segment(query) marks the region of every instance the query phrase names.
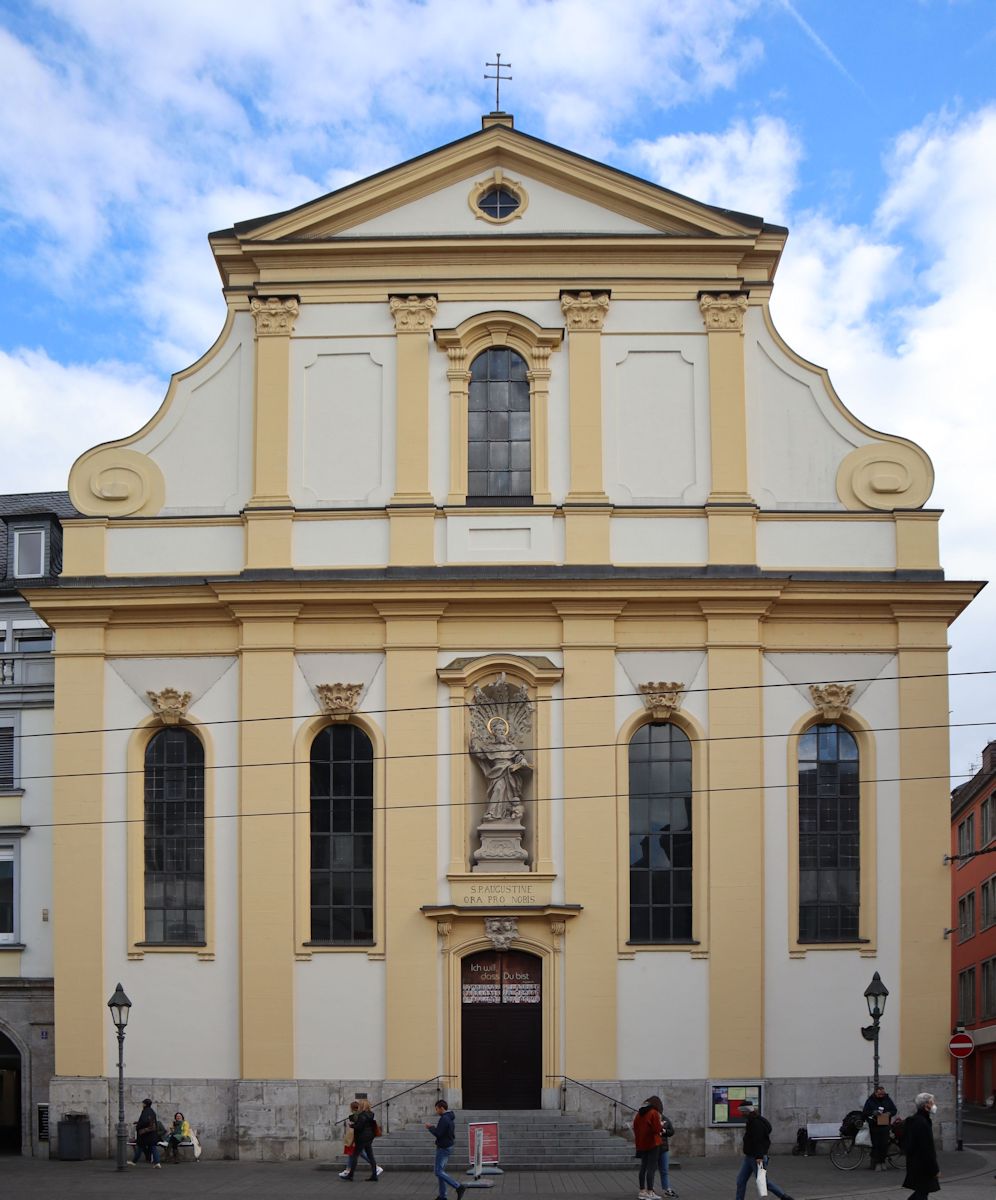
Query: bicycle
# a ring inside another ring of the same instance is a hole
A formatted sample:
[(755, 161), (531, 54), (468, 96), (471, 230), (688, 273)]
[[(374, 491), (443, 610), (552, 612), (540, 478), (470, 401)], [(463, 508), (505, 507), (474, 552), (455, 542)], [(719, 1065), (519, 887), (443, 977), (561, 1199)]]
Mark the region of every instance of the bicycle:
[[(830, 1158), (836, 1168), (847, 1171), (861, 1167), (865, 1162), (866, 1156), (870, 1156), (870, 1145), (858, 1144), (855, 1135), (849, 1136), (842, 1135), (830, 1150)], [(902, 1169), (906, 1166), (904, 1152), (896, 1137), (895, 1131), (890, 1129), (890, 1136), (885, 1161), (886, 1166), (891, 1169)]]

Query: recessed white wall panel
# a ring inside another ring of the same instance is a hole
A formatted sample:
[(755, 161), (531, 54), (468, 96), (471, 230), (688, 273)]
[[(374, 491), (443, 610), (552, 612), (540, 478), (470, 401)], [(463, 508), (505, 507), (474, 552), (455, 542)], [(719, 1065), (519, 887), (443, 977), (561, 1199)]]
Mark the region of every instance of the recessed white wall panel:
[[(709, 1031), (708, 960), (692, 960), (686, 953), (636, 953), (635, 959), (618, 961), (618, 1070), (620, 1079), (703, 1079), (708, 1077)], [(634, 1031), (644, 1029), (644, 1036), (634, 1036)]]
[(550, 563), (562, 561), (563, 549), (555, 527), (559, 524), (552, 515), (524, 516), (517, 515), (501, 516), (486, 515), (465, 517), (450, 515), (446, 517), (448, 563), (470, 563), (527, 562)]
[(299, 520), (294, 523), (292, 541), (292, 563), (296, 568), (328, 568), (371, 565), (376, 566), (386, 565), (389, 557), (389, 521), (385, 518), (336, 519), (332, 516), (327, 520)]
[(330, 303), (326, 304), (309, 302), (301, 305), (299, 313), (294, 325), (293, 341), (299, 343), (306, 338), (320, 338), (363, 337), (376, 336), (393, 338), (395, 334), (395, 322), (390, 310), (389, 300), (386, 293), (382, 301), (367, 303), (351, 300), (347, 303)]
[(106, 537), (107, 575), (194, 575), (239, 573), (245, 566), (245, 537), (243, 527), (235, 525), (214, 525), (199, 527), (179, 524), (175, 526), (153, 526), (122, 528), (110, 527)]
[(668, 564), (681, 565), (699, 565), (708, 562), (708, 525), (705, 517), (627, 517), (613, 516), (610, 526), (610, 542), (612, 562), (618, 565)]
[(756, 530), (758, 565), (767, 569), (814, 569), (893, 570), (896, 566), (895, 524), (891, 521), (843, 520), (820, 521), (763, 520), (758, 522)]
[(295, 963), (294, 985), (296, 1077), (302, 1079), (352, 1079), (379, 1080), (385, 1078), (385, 964), (381, 961), (370, 961), (365, 953), (315, 954), (310, 961)]

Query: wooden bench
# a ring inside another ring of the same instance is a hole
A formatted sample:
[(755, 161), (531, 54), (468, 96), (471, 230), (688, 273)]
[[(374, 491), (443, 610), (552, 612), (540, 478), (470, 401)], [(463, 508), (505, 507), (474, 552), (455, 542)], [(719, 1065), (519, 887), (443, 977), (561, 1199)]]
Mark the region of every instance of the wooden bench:
[(816, 1122), (806, 1124), (807, 1142), (806, 1155), (817, 1152), (819, 1142), (836, 1142), (841, 1136), (839, 1122)]

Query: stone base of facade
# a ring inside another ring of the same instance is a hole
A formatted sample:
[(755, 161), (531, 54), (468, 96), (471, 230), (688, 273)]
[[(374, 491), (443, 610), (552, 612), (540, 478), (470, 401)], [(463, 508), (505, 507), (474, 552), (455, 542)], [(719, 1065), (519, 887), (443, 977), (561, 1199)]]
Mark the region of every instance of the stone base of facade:
[[(431, 1118), (436, 1095), (434, 1084), (400, 1096), (387, 1107), (379, 1099), (412, 1087), (419, 1081), (201, 1080), (126, 1079), (125, 1084), (125, 1118), (129, 1125), (137, 1119), (143, 1097), (150, 1096), (163, 1122), (180, 1109), (197, 1131), (205, 1158), (268, 1161), (338, 1159), (342, 1153), (342, 1130), (338, 1123), (348, 1112), (349, 1102), (359, 1093), (370, 1097), (385, 1132)], [(677, 1132), (671, 1146), (677, 1158), (740, 1152), (740, 1128), (708, 1125), (709, 1080), (649, 1080), (590, 1080), (590, 1086), (619, 1100), (619, 1105), (573, 1083), (565, 1091), (544, 1088), (544, 1107), (564, 1107), (600, 1128), (628, 1130), (633, 1116), (626, 1106), (638, 1107), (649, 1094), (660, 1094)], [(773, 1153), (786, 1153), (795, 1145), (797, 1129), (809, 1122), (839, 1122), (847, 1111), (861, 1107), (872, 1089), (867, 1077), (763, 1079), (764, 1088), (763, 1111), (773, 1125)], [(54, 1157), (57, 1114), (68, 1111), (85, 1111), (90, 1115), (93, 1157), (114, 1157), (117, 1114), (117, 1079), (56, 1077), (50, 1083)], [(938, 1134), (945, 1149), (955, 1148), (954, 1080), (952, 1075), (920, 1077), (881, 1077), (903, 1116), (911, 1112), (917, 1092), (934, 1092), (939, 1106)], [(450, 1089), (444, 1093), (459, 1114), (460, 1093)]]
[[(39, 1106), (50, 1102), (49, 1083), (53, 1073), (55, 1056), (53, 980), (49, 978), (0, 977), (0, 1030), (13, 1044), (20, 1056), (20, 1077), (21, 1153), (27, 1156), (48, 1157), (50, 1143), (41, 1139), (39, 1124)], [(56, 1110), (52, 1108), (52, 1128), (54, 1132)]]

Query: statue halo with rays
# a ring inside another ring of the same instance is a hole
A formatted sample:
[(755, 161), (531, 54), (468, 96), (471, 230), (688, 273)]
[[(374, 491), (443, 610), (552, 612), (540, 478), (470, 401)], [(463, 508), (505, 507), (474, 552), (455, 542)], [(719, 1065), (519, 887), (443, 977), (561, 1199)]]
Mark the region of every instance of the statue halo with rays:
[(533, 708), (525, 685), (509, 683), (503, 671), (496, 681), (485, 686), (475, 688), (470, 708), (470, 722), (471, 744), (484, 744), (498, 737), (504, 737), (520, 748), (532, 730)]
[(522, 750), (522, 742), (532, 729), (532, 706), (525, 686), (509, 684), (503, 672), (494, 683), (475, 689), (470, 711), (471, 733), (469, 752), (484, 775), (487, 791), (487, 804), (483, 818), (484, 822), (505, 821), (519, 822), (523, 814), (523, 798), (524, 776), (532, 770)]

